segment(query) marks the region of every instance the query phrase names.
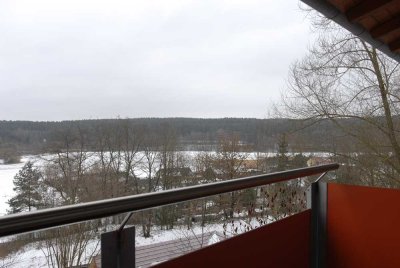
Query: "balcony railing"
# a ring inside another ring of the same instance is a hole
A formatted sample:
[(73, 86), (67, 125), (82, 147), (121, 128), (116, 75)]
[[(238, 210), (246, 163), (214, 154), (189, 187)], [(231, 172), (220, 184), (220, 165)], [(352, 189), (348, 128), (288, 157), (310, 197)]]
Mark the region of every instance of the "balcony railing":
[[(202, 198), (259, 186), (263, 186), (271, 184), (314, 175), (322, 174), (339, 168), (339, 164), (328, 164), (314, 167), (303, 168), (280, 172), (212, 183), (152, 193), (128, 196), (60, 207), (40, 210), (32, 212), (9, 215), (0, 218), (0, 236), (12, 235), (34, 231), (106, 217), (116, 215), (122, 213), (137, 211), (190, 200)], [(116, 231), (103, 234), (101, 243), (102, 251), (102, 267), (134, 267), (135, 258), (134, 251), (134, 228), (123, 228), (131, 214), (129, 214), (122, 223), (119, 229)], [(317, 225), (320, 220), (318, 212), (314, 217)], [(319, 247), (317, 245), (314, 250), (320, 255), (318, 251)], [(318, 196), (317, 187), (314, 191)], [(319, 199), (312, 201), (317, 204)], [(318, 242), (317, 238), (313, 239)], [(315, 233), (315, 237), (319, 236)]]

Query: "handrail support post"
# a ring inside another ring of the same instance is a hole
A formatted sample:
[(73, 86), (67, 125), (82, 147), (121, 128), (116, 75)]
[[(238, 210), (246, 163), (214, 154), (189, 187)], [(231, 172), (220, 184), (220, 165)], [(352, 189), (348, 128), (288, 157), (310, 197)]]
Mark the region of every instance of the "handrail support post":
[(133, 225), (132, 227), (124, 228), (121, 230), (118, 229), (114, 231), (103, 233), (101, 236), (101, 263), (103, 268), (126, 268), (135, 267), (135, 228)]
[(327, 183), (319, 180), (311, 184), (311, 268), (326, 268), (326, 258), (327, 236)]

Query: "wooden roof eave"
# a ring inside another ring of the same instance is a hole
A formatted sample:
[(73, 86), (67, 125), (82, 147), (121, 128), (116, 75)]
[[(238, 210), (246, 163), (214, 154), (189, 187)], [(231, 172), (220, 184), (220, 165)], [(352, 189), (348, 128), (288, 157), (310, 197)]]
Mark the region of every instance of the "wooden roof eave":
[[(353, 10), (351, 16), (348, 14), (342, 12), (330, 3), (324, 0), (300, 0), (312, 8), (316, 10), (328, 18), (334, 21), (341, 26), (349, 31), (356, 36), (365, 41), (377, 49), (381, 51), (398, 62), (400, 62), (400, 54), (397, 53), (391, 50), (388, 45), (377, 39), (372, 36), (370, 32), (361, 26), (356, 22), (358, 17), (360, 17), (362, 14)], [(384, 3), (387, 1), (383, 0), (381, 1)], [(372, 30), (371, 33), (375, 34)]]

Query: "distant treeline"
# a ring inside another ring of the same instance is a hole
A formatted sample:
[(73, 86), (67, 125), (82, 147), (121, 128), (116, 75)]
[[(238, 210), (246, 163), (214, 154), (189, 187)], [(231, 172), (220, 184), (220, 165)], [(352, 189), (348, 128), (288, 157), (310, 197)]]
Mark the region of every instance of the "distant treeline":
[[(21, 153), (36, 153), (47, 152), (51, 144), (60, 143), (65, 134), (75, 129), (79, 129), (80, 133), (84, 133), (89, 149), (96, 150), (95, 142), (101, 130), (118, 128), (121, 124), (138, 129), (142, 129), (145, 135), (162, 133), (167, 128), (173, 130), (179, 149), (184, 150), (215, 150), (220, 136), (226, 133), (238, 135), (242, 143), (247, 145), (255, 151), (275, 151), (279, 138), (284, 134), (289, 144), (289, 150), (300, 152), (305, 151), (326, 151), (350, 149), (345, 144), (349, 144), (349, 138), (336, 129), (333, 124), (328, 121), (315, 122), (311, 124), (300, 120), (280, 119), (229, 118), (213, 119), (185, 118), (137, 118), (133, 119), (108, 119), (50, 122), (16, 121), (0, 121), (0, 149), (12, 148)], [(337, 144), (345, 145), (337, 149)], [(306, 123), (311, 125), (306, 127)]]

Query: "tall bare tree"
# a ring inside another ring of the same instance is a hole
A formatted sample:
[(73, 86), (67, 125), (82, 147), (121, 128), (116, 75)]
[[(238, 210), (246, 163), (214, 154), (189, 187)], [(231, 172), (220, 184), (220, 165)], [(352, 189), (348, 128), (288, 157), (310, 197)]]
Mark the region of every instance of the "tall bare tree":
[(77, 125), (73, 125), (65, 132), (59, 134), (63, 137), (62, 142), (54, 145), (51, 149), (54, 152), (55, 156), (49, 159), (44, 159), (46, 164), (43, 172), (44, 176), (43, 180), (44, 184), (56, 191), (61, 198), (63, 205), (79, 203), (79, 192), (81, 188), (81, 184), (85, 175), (91, 167), (90, 159), (92, 155), (87, 149), (87, 137), (84, 131)]
[[(160, 168), (157, 172), (156, 176), (159, 176), (162, 189), (165, 190), (173, 188), (178, 186), (179, 182), (174, 175), (174, 173), (177, 167), (177, 142), (176, 131), (172, 126), (168, 124), (164, 124), (161, 128), (161, 133), (158, 134), (159, 143), (158, 154), (159, 158)], [(173, 229), (175, 223), (176, 217), (176, 206), (166, 206), (160, 208), (157, 212), (156, 217), (158, 221), (162, 228)]]
[[(399, 184), (400, 162), (399, 128), (400, 96), (400, 84), (398, 63), (388, 57), (361, 39), (349, 33), (325, 18), (315, 15), (313, 21), (314, 30), (318, 35), (314, 45), (303, 59), (296, 61), (291, 67), (289, 77), (288, 89), (283, 95), (284, 109), (280, 110), (282, 116), (305, 119), (307, 123), (315, 123), (321, 120), (330, 120), (350, 142), (345, 146), (352, 146), (351, 150), (356, 153), (344, 154), (344, 150), (335, 148), (335, 153), (349, 159), (360, 171), (358, 175), (362, 183), (374, 184), (383, 186)], [(373, 170), (369, 164), (371, 161), (378, 163)]]
[[(158, 190), (160, 186), (160, 174), (156, 172), (159, 171), (161, 166), (159, 147), (159, 141), (157, 137), (154, 133), (148, 133), (144, 138), (142, 148), (143, 157), (140, 166), (141, 170), (146, 176), (145, 180), (141, 180), (146, 183), (144, 183), (144, 192), (153, 192)], [(143, 237), (150, 237), (151, 233), (151, 228), (154, 221), (154, 210), (147, 210), (140, 213), (142, 227)]]
[[(222, 179), (227, 180), (237, 178), (241, 176), (243, 171), (243, 162), (247, 159), (249, 155), (247, 146), (241, 144), (240, 138), (238, 134), (232, 133), (222, 133), (219, 138), (219, 142), (218, 149), (216, 154), (216, 158), (215, 165)], [(242, 195), (242, 191), (238, 191), (229, 193), (229, 198), (226, 198), (226, 195), (221, 195), (221, 204), (224, 211), (225, 218), (232, 218)]]
[[(73, 204), (88, 201), (87, 195), (90, 191), (88, 177), (91, 172), (92, 166), (91, 160), (93, 154), (87, 151), (87, 137), (85, 132), (80, 129), (78, 125), (72, 125), (68, 132), (63, 133), (63, 142), (54, 147), (55, 156), (47, 160), (44, 165), (43, 170), (43, 200), (43, 206), (52, 207)], [(83, 257), (91, 240), (95, 238), (98, 222), (87, 222), (48, 230), (41, 233), (42, 249), (46, 254), (49, 266), (54, 267), (69, 267), (80, 264), (84, 261)]]

